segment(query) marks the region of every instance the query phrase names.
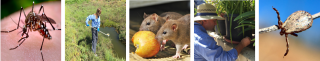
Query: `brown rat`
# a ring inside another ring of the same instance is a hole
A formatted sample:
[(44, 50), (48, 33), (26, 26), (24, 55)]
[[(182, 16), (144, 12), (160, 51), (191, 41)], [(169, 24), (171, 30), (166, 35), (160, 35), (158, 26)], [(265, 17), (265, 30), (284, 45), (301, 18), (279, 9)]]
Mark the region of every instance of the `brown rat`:
[(187, 14), (178, 19), (180, 21), (181, 21), (185, 23), (190, 23), (190, 14)]
[(180, 58), (180, 51), (181, 53), (182, 49), (186, 49), (190, 44), (190, 20), (186, 20), (184, 20), (189, 18), (190, 19), (190, 15), (188, 14), (186, 15), (179, 20), (167, 20), (160, 29), (157, 33), (156, 35), (156, 39), (160, 42), (161, 41), (163, 41), (161, 48), (162, 49), (167, 40), (172, 40), (176, 47), (176, 55), (173, 56), (173, 58)]
[(157, 32), (160, 28), (166, 21), (168, 19), (172, 19), (176, 20), (180, 18), (181, 16), (182, 18), (182, 15), (178, 13), (174, 12), (164, 12), (166, 13), (162, 13), (160, 16), (155, 13), (148, 15), (145, 13), (144, 14), (144, 19), (140, 26), (140, 29), (138, 30), (143, 31), (150, 31), (154, 33), (158, 33)]

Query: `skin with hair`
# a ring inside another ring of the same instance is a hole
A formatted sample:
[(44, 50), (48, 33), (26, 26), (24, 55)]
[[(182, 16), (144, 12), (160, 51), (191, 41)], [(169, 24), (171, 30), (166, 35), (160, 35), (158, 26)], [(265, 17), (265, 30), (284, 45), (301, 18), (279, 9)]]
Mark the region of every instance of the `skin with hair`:
[[(176, 58), (180, 58), (180, 53), (182, 50), (187, 48), (190, 44), (190, 20), (186, 21), (185, 19), (190, 19), (190, 15), (185, 15), (187, 16), (182, 17), (178, 20), (167, 20), (166, 22), (160, 29), (156, 35), (156, 39), (159, 41), (163, 41), (162, 44), (163, 45), (165, 45), (166, 41), (171, 40), (175, 44), (176, 48), (176, 54), (173, 56), (171, 57)], [(162, 45), (162, 47), (161, 50), (163, 47)]]
[[(209, 31), (213, 31), (216, 24), (216, 19), (211, 19), (207, 20), (197, 21), (197, 23), (201, 24), (205, 29)], [(247, 38), (243, 38), (241, 41), (235, 48), (237, 50), (238, 54), (239, 56), (239, 54), (243, 48), (249, 45), (251, 41), (249, 37), (245, 37)], [(224, 39), (229, 41), (231, 40), (228, 39)]]
[(160, 28), (166, 21), (168, 19), (178, 20), (181, 16), (182, 18), (182, 15), (178, 13), (174, 12), (167, 12), (163, 13), (160, 15), (155, 14), (157, 13), (150, 14), (152, 15), (146, 15), (148, 14), (144, 13), (144, 19), (140, 26), (140, 29), (138, 30), (143, 31), (150, 31), (156, 34)]
[[(1, 33), (1, 61), (42, 61), (41, 53), (40, 48), (42, 43), (43, 37), (38, 31), (29, 32), (29, 38), (28, 38), (17, 48), (13, 50), (8, 50), (18, 45), (19, 45), (18, 41), (21, 37), (21, 34), (22, 28), (21, 28), (9, 33)], [(42, 50), (44, 60), (50, 60), (57, 61), (61, 60), (61, 30), (53, 30), (52, 29), (51, 25), (48, 23), (46, 23), (47, 29), (51, 29), (52, 31), (49, 31), (52, 38), (51, 40), (47, 39), (44, 39)], [(37, 15), (41, 6), (42, 5), (43, 5), (45, 14), (56, 22), (56, 24), (51, 24), (57, 29), (61, 29), (61, 3), (60, 1), (58, 2), (51, 2), (36, 4), (34, 7), (33, 11), (37, 13)], [(15, 29), (18, 25), (14, 23), (18, 23), (19, 19), (20, 11), (18, 11), (6, 17), (1, 20), (1, 31), (5, 31)], [(19, 25), (21, 27), (26, 24), (25, 23), (25, 17), (22, 11), (21, 16), (21, 21)], [(27, 15), (32, 9), (32, 7), (23, 7), (26, 14)], [(20, 7), (14, 7), (17, 8), (22, 8)], [(39, 13), (42, 13), (42, 9), (41, 12)], [(29, 3), (32, 4), (32, 3), (33, 2)]]

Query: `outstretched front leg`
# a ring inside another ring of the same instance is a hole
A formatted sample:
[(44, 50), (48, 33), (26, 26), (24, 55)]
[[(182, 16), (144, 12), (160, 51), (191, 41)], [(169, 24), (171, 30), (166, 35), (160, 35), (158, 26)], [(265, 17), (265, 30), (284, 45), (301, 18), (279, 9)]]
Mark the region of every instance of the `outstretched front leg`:
[(280, 15), (277, 9), (272, 7), (276, 12), (277, 13), (278, 23), (278, 28), (283, 28), (281, 27), (283, 23), (280, 18)]
[[(9, 31), (0, 31), (4, 33), (9, 33), (18, 29), (20, 26), (19, 27), (20, 21), (22, 10), (26, 18), (26, 15), (24, 11), (23, 7), (21, 7), (19, 19), (18, 23), (17, 28), (14, 29)], [(12, 19), (12, 18), (11, 17), (11, 19)]]

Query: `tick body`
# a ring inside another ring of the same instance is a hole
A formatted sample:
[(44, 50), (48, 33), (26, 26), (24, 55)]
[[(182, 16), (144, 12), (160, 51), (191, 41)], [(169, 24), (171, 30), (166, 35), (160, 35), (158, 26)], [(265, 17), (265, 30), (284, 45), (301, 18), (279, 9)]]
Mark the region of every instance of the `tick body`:
[(297, 11), (292, 14), (288, 17), (284, 23), (282, 23), (282, 21), (280, 19), (280, 15), (277, 9), (275, 8), (273, 8), (276, 12), (278, 16), (277, 15), (278, 19), (278, 28), (281, 29), (280, 33), (281, 37), (283, 35), (285, 35), (286, 39), (287, 47), (286, 53), (283, 55), (286, 56), (288, 54), (289, 50), (289, 45), (288, 34), (290, 34), (297, 37), (299, 35), (295, 34), (303, 31), (304, 31), (308, 29), (312, 26), (313, 20), (312, 15), (309, 13), (305, 11)]

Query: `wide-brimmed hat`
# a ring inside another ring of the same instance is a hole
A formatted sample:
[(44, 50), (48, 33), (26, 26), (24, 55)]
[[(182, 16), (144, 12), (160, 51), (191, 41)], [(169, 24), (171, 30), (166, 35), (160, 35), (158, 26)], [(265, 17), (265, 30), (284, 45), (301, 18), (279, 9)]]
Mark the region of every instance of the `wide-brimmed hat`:
[(217, 15), (216, 10), (216, 9), (213, 5), (205, 3), (200, 5), (197, 7), (197, 13), (195, 19), (194, 17), (194, 21), (205, 20), (214, 19), (221, 20), (225, 20), (225, 19)]

